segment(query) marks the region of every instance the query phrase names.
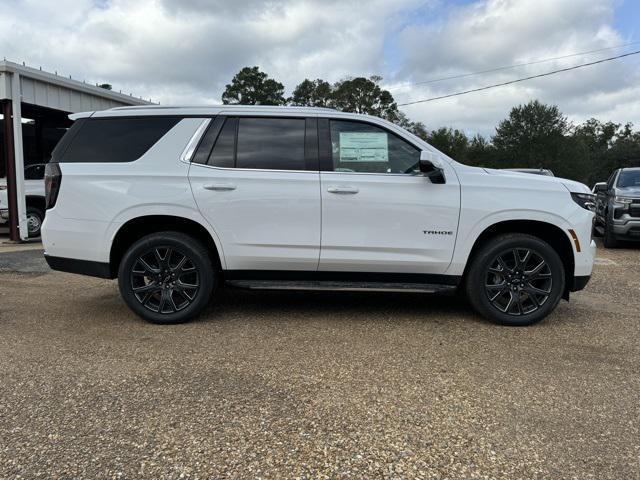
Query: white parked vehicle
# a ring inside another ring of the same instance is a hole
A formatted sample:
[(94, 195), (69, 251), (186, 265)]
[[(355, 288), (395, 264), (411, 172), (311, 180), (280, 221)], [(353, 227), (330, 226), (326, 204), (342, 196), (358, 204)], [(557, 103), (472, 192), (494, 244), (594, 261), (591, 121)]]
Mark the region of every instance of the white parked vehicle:
[(119, 280), (120, 293), (133, 312), (154, 323), (178, 323), (194, 317), (207, 305), (216, 288), (223, 282), (238, 287), (269, 289), (383, 290), (432, 293), (464, 290), (475, 309), (490, 320), (507, 325), (528, 325), (545, 318), (568, 293), (584, 288), (591, 275), (596, 245), (592, 240), (593, 196), (586, 186), (569, 180), (463, 166), (398, 126), (378, 118), (315, 108), (232, 106), (194, 108), (130, 107), (72, 115), (75, 123), (55, 149), (46, 174), (47, 214), (42, 231), (47, 260), (52, 269)]
[[(39, 237), (44, 219), (45, 211), (45, 188), (43, 179), (44, 177), (45, 164), (33, 164), (25, 167), (24, 173), (25, 177), (24, 185), (25, 189), (27, 222), (29, 237)], [(0, 225), (3, 226), (8, 223), (9, 217), (7, 187), (7, 178), (0, 178)]]

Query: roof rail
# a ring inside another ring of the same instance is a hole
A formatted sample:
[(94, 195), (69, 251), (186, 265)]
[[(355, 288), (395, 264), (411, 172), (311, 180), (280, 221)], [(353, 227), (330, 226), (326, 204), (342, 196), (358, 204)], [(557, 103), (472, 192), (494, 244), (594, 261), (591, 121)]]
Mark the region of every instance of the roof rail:
[(330, 111), (335, 112), (337, 109), (326, 107), (296, 106), (266, 105), (249, 105), (227, 104), (225, 105), (179, 105), (173, 106), (153, 105), (133, 106), (117, 107), (110, 109), (115, 111), (130, 110), (142, 110), (165, 109), (176, 109), (199, 108), (226, 109), (265, 109), (263, 110), (276, 109), (307, 110), (310, 109), (324, 111)]

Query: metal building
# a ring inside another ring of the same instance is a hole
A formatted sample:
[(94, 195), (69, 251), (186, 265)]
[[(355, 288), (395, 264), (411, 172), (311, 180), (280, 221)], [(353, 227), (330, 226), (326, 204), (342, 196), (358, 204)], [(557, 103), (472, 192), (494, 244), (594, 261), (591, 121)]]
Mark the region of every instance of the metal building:
[(33, 68), (4, 60), (0, 62), (0, 113), (2, 117), (0, 132), (0, 178), (6, 175), (9, 210), (9, 231), (11, 240), (26, 239), (28, 235), (26, 223), (26, 210), (24, 190), (24, 163), (46, 163), (50, 158), (51, 151), (59, 138), (70, 125), (69, 114), (84, 111), (92, 111), (124, 106), (145, 105), (151, 103), (141, 99)]

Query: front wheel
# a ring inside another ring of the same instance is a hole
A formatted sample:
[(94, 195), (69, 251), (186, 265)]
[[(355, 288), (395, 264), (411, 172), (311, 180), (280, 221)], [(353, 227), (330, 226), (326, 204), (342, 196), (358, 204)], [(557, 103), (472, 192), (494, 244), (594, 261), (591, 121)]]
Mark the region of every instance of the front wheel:
[(506, 234), (495, 238), (481, 247), (472, 260), (466, 276), (465, 288), (470, 304), (484, 317), (496, 323), (512, 326), (527, 326), (539, 322), (555, 309), (560, 300), (565, 287), (565, 274), (562, 262), (558, 254), (549, 244), (534, 236), (523, 234)]
[(121, 295), (129, 307), (142, 318), (150, 322), (160, 324), (173, 324), (188, 321), (200, 313), (208, 303), (218, 280), (209, 251), (198, 241), (192, 237), (178, 232), (160, 232), (148, 235), (134, 243), (126, 252), (120, 264), (118, 278)]
[(604, 228), (603, 245), (607, 248), (619, 248), (620, 244), (619, 240), (615, 237), (613, 232), (613, 228), (607, 218)]

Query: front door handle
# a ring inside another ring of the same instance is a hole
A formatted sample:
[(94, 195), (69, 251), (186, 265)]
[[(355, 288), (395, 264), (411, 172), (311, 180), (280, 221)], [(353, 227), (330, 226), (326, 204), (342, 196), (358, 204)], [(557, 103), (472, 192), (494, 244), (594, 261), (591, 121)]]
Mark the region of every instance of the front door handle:
[(204, 189), (208, 190), (217, 191), (229, 191), (237, 189), (236, 185), (227, 183), (218, 183), (216, 184), (210, 184), (204, 185)]
[(359, 189), (355, 187), (345, 186), (330, 186), (332, 187), (328, 187), (327, 191), (330, 193), (339, 194), (357, 194), (359, 191)]

